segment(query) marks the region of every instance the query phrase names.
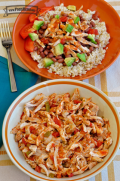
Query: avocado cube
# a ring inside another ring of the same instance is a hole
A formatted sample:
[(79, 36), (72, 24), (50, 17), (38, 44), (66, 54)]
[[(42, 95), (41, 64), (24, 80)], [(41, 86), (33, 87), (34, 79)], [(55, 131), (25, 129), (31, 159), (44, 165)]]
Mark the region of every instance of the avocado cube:
[(43, 27), (44, 21), (41, 21), (35, 20), (33, 26), (33, 27), (35, 30), (39, 30), (42, 25)]
[(33, 42), (34, 41), (37, 39), (38, 39), (38, 35), (35, 33), (29, 33), (29, 36)]
[(74, 57), (67, 57), (69, 58), (65, 58), (65, 60), (64, 60), (66, 64), (68, 67), (72, 65), (72, 63), (77, 59)]
[(78, 58), (82, 61), (85, 62), (86, 62), (85, 54), (83, 53), (84, 54), (77, 53)]
[(60, 43), (59, 44), (55, 46), (55, 55), (57, 56), (63, 54), (63, 50), (64, 46)]
[(51, 66), (54, 62), (53, 63), (52, 59), (48, 58), (45, 58), (43, 59), (45, 68)]
[(76, 6), (72, 5), (68, 5), (70, 6), (67, 6), (67, 10), (68, 9), (72, 11), (76, 11)]

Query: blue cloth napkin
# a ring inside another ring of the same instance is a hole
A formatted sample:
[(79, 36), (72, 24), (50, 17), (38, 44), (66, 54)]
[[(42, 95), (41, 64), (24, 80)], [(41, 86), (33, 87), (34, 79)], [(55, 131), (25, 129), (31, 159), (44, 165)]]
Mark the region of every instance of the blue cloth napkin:
[(2, 126), (5, 114), (6, 114), (7, 110), (11, 104), (14, 100), (16, 98), (24, 91), (28, 88), (34, 85), (36, 82), (39, 76), (31, 72), (28, 72), (22, 68), (17, 65), (13, 63), (13, 66), (15, 77), (17, 88), (17, 92), (11, 92), (10, 83), (9, 75), (8, 64), (7, 59), (0, 56), (0, 148), (2, 145)]

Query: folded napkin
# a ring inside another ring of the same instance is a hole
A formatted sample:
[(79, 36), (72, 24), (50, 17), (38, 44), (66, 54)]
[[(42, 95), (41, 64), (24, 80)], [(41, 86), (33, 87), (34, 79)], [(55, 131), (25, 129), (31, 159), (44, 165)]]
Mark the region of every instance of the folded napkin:
[(17, 88), (17, 92), (11, 92), (10, 81), (9, 77), (9, 73), (7, 59), (0, 56), (0, 105), (1, 103), (0, 110), (0, 148), (2, 145), (2, 126), (5, 114), (6, 114), (7, 110), (11, 104), (14, 100), (16, 98), (24, 91), (28, 88), (34, 85), (36, 82), (39, 76), (31, 72), (28, 72), (22, 68), (17, 65), (13, 63), (13, 66), (15, 77)]

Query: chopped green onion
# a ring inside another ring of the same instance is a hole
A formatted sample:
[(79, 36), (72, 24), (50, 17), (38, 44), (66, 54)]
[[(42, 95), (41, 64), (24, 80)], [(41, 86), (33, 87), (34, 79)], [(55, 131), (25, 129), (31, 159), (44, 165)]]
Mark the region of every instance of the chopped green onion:
[(26, 146), (29, 147), (30, 145), (28, 142)]
[(54, 178), (54, 174), (52, 172), (51, 174), (50, 172), (49, 177)]
[(50, 106), (48, 100), (45, 104), (46, 107), (46, 111), (49, 112), (50, 110)]
[(78, 18), (77, 16), (74, 20), (74, 23), (77, 24), (80, 20), (79, 16)]
[(67, 24), (65, 28), (65, 31), (71, 33), (74, 27), (72, 26), (73, 25)]
[(97, 42), (95, 40), (93, 35), (90, 34), (87, 36), (88, 40), (89, 38), (91, 42), (95, 44), (97, 44)]
[(44, 134), (45, 137), (49, 137), (51, 133), (52, 132), (48, 131)]
[(82, 60), (80, 61), (86, 62), (85, 54), (84, 53), (82, 54), (77, 53), (78, 58)]
[(27, 157), (31, 152), (30, 150), (26, 152)]
[(59, 15), (55, 15), (55, 18), (58, 19), (59, 19)]

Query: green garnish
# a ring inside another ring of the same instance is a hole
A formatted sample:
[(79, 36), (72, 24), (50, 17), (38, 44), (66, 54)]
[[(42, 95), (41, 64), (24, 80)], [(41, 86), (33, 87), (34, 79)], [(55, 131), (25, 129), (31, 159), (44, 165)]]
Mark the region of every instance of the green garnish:
[(54, 178), (54, 174), (52, 172), (51, 174), (50, 172), (49, 177)]
[(52, 132), (48, 131), (44, 134), (45, 137), (49, 137), (51, 133)]
[(77, 24), (80, 20), (79, 16), (78, 18), (77, 16), (74, 20), (74, 23)]
[(41, 21), (35, 20), (33, 26), (33, 27), (35, 30), (39, 30), (41, 26), (45, 25), (44, 24), (44, 21)]
[(28, 142), (26, 146), (29, 147), (30, 145)]
[(91, 42), (95, 44), (97, 44), (97, 43), (94, 38), (93, 35), (90, 34), (87, 36), (88, 40), (89, 38)]
[(55, 18), (58, 19), (59, 19), (59, 15), (55, 15)]
[(50, 110), (50, 106), (48, 100), (45, 104), (46, 107), (46, 111), (49, 112)]
[(30, 150), (26, 152), (27, 157), (31, 152)]
[(37, 39), (38, 39), (38, 35), (35, 33), (29, 33), (29, 36), (33, 42), (34, 41)]
[(83, 53), (84, 54), (77, 53), (78, 58), (82, 61), (85, 62), (86, 62), (85, 54)]
[(71, 33), (74, 27), (72, 26), (73, 25), (67, 24), (65, 28), (65, 31)]

